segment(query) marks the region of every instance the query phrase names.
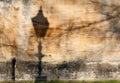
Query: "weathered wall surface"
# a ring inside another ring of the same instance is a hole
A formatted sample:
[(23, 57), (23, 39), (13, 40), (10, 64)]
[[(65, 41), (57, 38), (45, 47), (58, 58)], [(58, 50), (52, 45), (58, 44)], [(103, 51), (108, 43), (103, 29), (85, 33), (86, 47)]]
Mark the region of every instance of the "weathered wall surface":
[[(120, 79), (120, 69), (119, 65), (120, 57), (120, 17), (119, 13), (120, 9), (120, 0), (0, 0), (0, 65), (0, 80), (11, 79), (11, 62), (12, 58), (16, 58), (15, 71), (15, 76), (16, 80), (28, 80), (32, 79), (36, 81), (39, 71), (43, 77), (46, 76), (45, 79), (52, 80), (50, 79), (73, 80), (92, 80), (115, 79)], [(41, 70), (38, 66), (42, 67), (42, 73)], [(4, 66), (8, 64), (10, 66)]]

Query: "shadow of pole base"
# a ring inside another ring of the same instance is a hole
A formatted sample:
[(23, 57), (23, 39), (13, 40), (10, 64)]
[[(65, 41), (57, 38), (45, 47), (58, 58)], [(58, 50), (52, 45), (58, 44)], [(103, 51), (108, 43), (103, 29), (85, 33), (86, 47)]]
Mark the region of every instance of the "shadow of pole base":
[(37, 78), (36, 76), (35, 82), (42, 81), (46, 81), (47, 80), (47, 76), (38, 76)]

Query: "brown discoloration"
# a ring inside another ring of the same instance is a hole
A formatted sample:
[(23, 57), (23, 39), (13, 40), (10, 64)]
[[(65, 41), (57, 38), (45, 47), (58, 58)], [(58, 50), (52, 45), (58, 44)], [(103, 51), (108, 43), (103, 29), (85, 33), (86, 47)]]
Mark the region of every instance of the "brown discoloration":
[(59, 28), (49, 28), (47, 32), (46, 37), (54, 37), (60, 34), (63, 30)]
[[(38, 60), (38, 53), (45, 56), (39, 61), (49, 63), (44, 67), (47, 69), (42, 68), (47, 72), (49, 78), (52, 74), (54, 76), (50, 78), (56, 78), (69, 77), (65, 79), (72, 79), (71, 76), (75, 73), (74, 79), (85, 79), (89, 78), (91, 81), (91, 78), (96, 79), (103, 78), (103, 77), (107, 78), (111, 78), (115, 77), (113, 72), (119, 77), (118, 72), (116, 66), (109, 64), (114, 62), (115, 65), (119, 64), (120, 58), (119, 46), (120, 42), (120, 38), (119, 33), (120, 33), (119, 22), (119, 9), (120, 11), (119, 3), (115, 3), (119, 0), (105, 0), (108, 2), (104, 3), (100, 0), (43, 0), (12, 0), (15, 2), (6, 2), (2, 5), (2, 1), (0, 2), (1, 6), (0, 11), (0, 39), (3, 41), (0, 41), (0, 61), (7, 61), (14, 57), (26, 61), (31, 61), (30, 63), (21, 61), (17, 63), (17, 67), (19, 74), (22, 74), (22, 76), (18, 76), (18, 78), (24, 76), (24, 74), (20, 72), (32, 73), (33, 75), (35, 71), (29, 68), (37, 69), (38, 62), (33, 62)], [(39, 11), (41, 5), (43, 9)], [(40, 44), (38, 40), (40, 36)], [(32, 1), (31, 4), (27, 2)], [(80, 61), (75, 61), (79, 59), (80, 58)], [(4, 9), (8, 7), (8, 10)], [(108, 64), (102, 64), (106, 62)]]

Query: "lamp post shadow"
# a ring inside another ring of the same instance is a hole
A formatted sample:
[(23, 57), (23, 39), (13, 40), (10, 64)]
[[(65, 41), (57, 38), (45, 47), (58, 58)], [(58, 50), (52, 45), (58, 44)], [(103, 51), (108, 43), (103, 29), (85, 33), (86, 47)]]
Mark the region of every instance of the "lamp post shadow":
[(42, 76), (42, 60), (41, 62), (43, 55), (41, 52), (42, 50), (41, 39), (45, 37), (46, 34), (49, 27), (49, 23), (47, 19), (44, 15), (43, 12), (42, 7), (40, 7), (40, 9), (38, 13), (35, 17), (32, 18), (32, 21), (34, 28), (38, 41), (39, 45), (38, 46), (38, 61), (39, 59), (38, 64), (38, 75), (35, 79), (35, 82), (39, 81), (43, 81), (47, 80), (47, 77), (46, 76)]

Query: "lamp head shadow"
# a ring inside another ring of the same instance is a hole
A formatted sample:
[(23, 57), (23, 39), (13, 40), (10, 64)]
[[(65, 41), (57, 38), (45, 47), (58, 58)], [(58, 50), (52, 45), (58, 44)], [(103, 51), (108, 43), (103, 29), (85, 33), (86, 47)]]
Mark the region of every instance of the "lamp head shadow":
[(47, 19), (44, 15), (42, 7), (40, 7), (40, 9), (35, 17), (32, 18), (32, 21), (36, 35), (38, 38), (44, 38), (46, 35), (47, 31), (49, 27), (49, 23)]

